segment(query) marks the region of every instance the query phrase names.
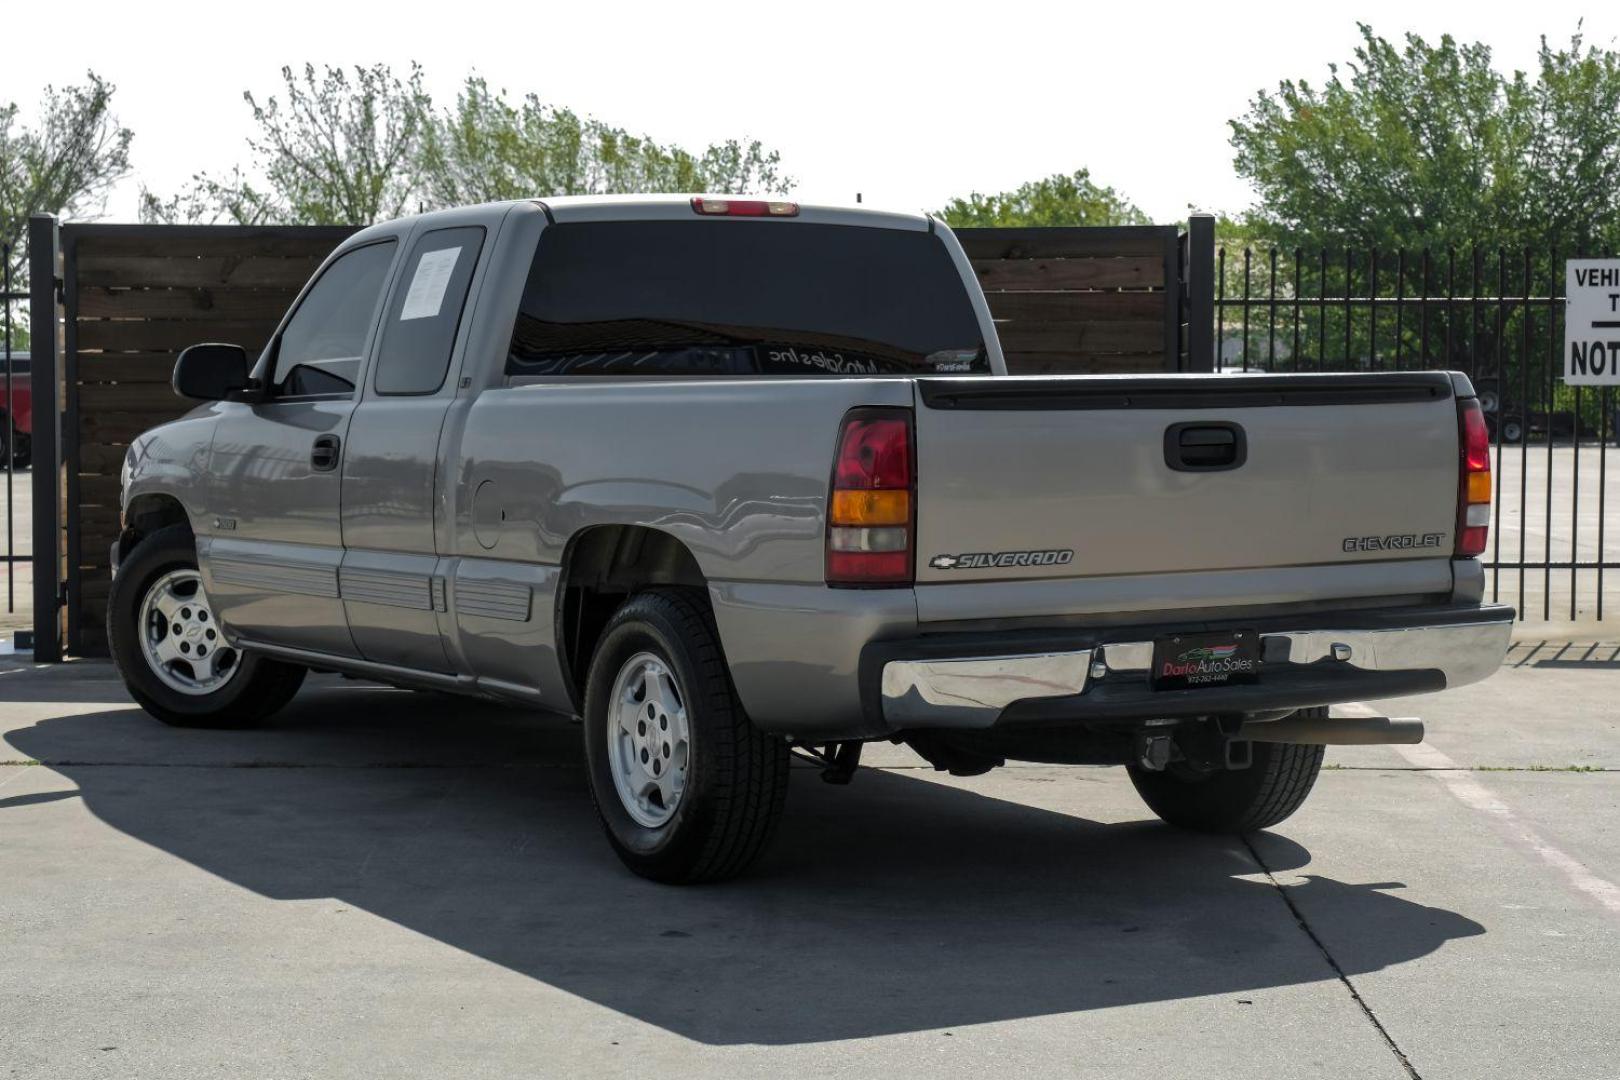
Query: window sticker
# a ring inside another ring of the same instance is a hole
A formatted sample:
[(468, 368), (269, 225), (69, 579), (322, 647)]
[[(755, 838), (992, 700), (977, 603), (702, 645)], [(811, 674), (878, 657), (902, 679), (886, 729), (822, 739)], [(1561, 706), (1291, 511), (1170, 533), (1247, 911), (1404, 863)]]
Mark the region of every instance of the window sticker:
[(436, 317), (440, 312), (448, 284), (460, 253), (460, 247), (425, 252), (420, 258), (399, 316), (400, 321)]

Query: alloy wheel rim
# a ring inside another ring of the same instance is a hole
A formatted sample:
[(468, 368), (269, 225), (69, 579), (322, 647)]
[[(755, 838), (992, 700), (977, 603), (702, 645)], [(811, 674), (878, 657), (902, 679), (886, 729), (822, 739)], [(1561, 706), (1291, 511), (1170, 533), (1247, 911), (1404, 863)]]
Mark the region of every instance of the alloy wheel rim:
[(240, 654), (226, 642), (204, 594), (200, 574), (191, 568), (172, 571), (156, 579), (148, 589), (140, 607), (137, 628), (142, 655), (151, 671), (169, 688), (186, 695), (199, 696), (215, 692), (224, 686), (240, 669)]
[(690, 729), (682, 691), (668, 663), (648, 651), (632, 655), (621, 667), (613, 686), (607, 735), (610, 767), (616, 790), (624, 809), (638, 825), (655, 829), (667, 823), (675, 814), (685, 787), (690, 757)]

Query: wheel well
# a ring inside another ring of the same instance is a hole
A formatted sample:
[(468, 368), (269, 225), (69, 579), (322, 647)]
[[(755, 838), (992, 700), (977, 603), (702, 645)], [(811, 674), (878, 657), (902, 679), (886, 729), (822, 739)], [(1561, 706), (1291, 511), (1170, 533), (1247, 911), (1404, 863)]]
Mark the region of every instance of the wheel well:
[(615, 611), (630, 595), (653, 586), (685, 586), (704, 590), (706, 597), (707, 583), (692, 554), (679, 539), (655, 529), (639, 526), (598, 526), (574, 536), (564, 555), (556, 620), (556, 637), (561, 665), (576, 709), (583, 709), (583, 690), (590, 660), (606, 626)]
[(133, 499), (125, 514), (125, 525), (119, 537), (119, 554), (121, 560), (143, 538), (162, 528), (178, 524), (190, 525), (190, 519), (183, 505), (173, 496), (161, 494), (146, 494)]

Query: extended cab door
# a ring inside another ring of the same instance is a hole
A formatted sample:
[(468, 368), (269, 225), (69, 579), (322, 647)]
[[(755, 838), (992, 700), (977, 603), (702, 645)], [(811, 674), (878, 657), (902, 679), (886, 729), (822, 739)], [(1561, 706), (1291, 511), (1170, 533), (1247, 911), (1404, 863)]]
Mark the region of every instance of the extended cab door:
[(227, 633), (239, 638), (345, 656), (356, 655), (339, 597), (338, 570), (341, 561), (340, 482), (343, 445), (383, 294), (400, 245), (391, 238), (349, 249), (326, 266), (266, 351), (270, 398), (261, 404), (227, 404), (217, 426), (208, 468), (208, 516), (197, 548), (206, 591)]
[(383, 317), (375, 364), (351, 423), (342, 468), (342, 522), (345, 553), (339, 577), (343, 604), (356, 649), (364, 659), (435, 672), (450, 671), (437, 620), (446, 607), (445, 581), (438, 574), (435, 485), (441, 427), (457, 386), (452, 364), (469, 292), (485, 243), (485, 228), (475, 225), (432, 229), (414, 237)]

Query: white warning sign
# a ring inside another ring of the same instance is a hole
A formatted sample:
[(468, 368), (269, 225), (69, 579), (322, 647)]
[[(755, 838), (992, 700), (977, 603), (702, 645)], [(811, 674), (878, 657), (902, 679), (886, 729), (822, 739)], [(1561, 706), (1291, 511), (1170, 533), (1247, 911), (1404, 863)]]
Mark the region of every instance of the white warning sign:
[(1620, 259), (1581, 259), (1566, 262), (1565, 382), (1570, 385), (1620, 385)]

